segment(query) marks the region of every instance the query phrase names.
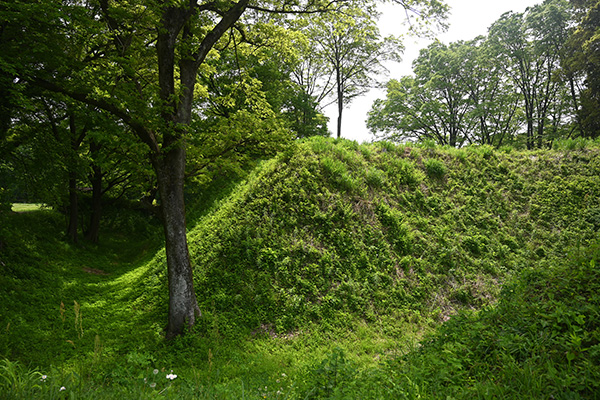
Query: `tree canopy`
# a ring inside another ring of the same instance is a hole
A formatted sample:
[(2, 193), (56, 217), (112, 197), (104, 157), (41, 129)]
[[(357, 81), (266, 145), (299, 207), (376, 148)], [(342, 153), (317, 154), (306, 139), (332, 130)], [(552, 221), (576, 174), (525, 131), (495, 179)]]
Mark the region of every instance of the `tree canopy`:
[(594, 129), (590, 117), (594, 112), (589, 105), (593, 100), (593, 72), (587, 73), (580, 60), (585, 51), (577, 51), (573, 46), (581, 36), (582, 27), (575, 28), (577, 23), (584, 24), (588, 17), (581, 17), (565, 0), (548, 0), (521, 13), (507, 12), (490, 26), (488, 35), (468, 42), (458, 42), (447, 45), (436, 41), (423, 50), (413, 65), (414, 77), (390, 81), (387, 86), (387, 98), (375, 102), (369, 114), (368, 125), (371, 131), (380, 137), (398, 140), (433, 140), (438, 143), (459, 146), (467, 144), (514, 145), (531, 149), (551, 146), (554, 140), (579, 136), (596, 137), (600, 132)]

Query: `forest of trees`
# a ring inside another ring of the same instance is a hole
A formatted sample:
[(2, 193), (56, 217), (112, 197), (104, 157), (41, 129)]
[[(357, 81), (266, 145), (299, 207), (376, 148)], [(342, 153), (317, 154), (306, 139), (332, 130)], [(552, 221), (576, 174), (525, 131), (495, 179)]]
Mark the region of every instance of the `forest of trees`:
[(581, 137), (594, 138), (599, 136), (600, 105), (597, 79), (599, 46), (598, 29), (600, 25), (598, 1), (580, 1), (548, 0), (521, 13), (508, 12), (490, 26), (487, 35), (470, 40), (446, 44), (436, 41), (423, 50), (413, 64), (414, 75), (388, 81), (386, 99), (376, 101), (369, 114), (368, 126), (377, 137), (398, 141), (415, 141), (430, 140), (441, 145), (458, 147), (469, 144), (506, 145), (530, 149), (551, 147), (556, 139)]
[[(382, 38), (378, 30), (375, 3), (363, 1), (189, 1), (13, 0), (0, 2), (0, 205), (20, 200), (44, 203), (64, 212), (66, 237), (75, 243), (83, 233), (88, 241), (98, 242), (103, 206), (125, 199), (137, 201), (161, 219), (165, 233), (170, 299), (167, 338), (180, 334), (199, 315), (187, 247), (184, 185), (191, 180), (204, 184), (254, 160), (279, 152), (295, 139), (314, 135), (329, 136), (322, 108), (334, 102), (338, 105), (338, 138), (343, 111), (350, 101), (372, 87), (384, 60), (397, 60), (403, 46), (397, 38)], [(369, 116), (369, 127), (380, 136), (392, 140), (429, 140), (457, 147), (468, 144), (515, 145), (531, 149), (549, 146), (555, 138), (598, 137), (600, 130), (599, 1), (547, 1), (522, 14), (507, 13), (491, 27), (488, 37), (447, 45), (437, 42), (424, 49), (414, 65), (415, 75), (389, 81), (387, 99), (376, 102)], [(438, 0), (393, 0), (410, 18), (416, 31), (443, 24), (449, 8)]]

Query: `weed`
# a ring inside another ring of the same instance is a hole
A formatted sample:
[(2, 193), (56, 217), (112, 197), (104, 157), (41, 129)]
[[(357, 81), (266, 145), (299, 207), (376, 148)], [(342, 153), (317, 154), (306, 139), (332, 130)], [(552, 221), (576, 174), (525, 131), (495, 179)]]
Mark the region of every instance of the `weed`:
[(301, 398), (308, 399), (318, 399), (341, 398), (349, 393), (349, 384), (353, 381), (357, 374), (357, 370), (353, 364), (346, 357), (342, 349), (336, 347), (331, 354), (322, 361), (319, 366), (310, 370), (309, 371), (303, 383), (306, 389), (302, 390)]
[(439, 180), (443, 179), (446, 173), (446, 169), (445, 164), (441, 161), (437, 159), (426, 159), (424, 162), (425, 169), (427, 174), (430, 178)]
[(372, 188), (379, 189), (383, 188), (386, 182), (386, 177), (383, 171), (376, 168), (368, 168), (365, 179), (366, 183)]
[(12, 362), (5, 359), (0, 361), (0, 380), (3, 382), (0, 385), (0, 392), (10, 398), (32, 398), (41, 391), (43, 383), (46, 383), (47, 376), (36, 370), (26, 370), (17, 362)]
[(433, 149), (437, 147), (435, 140), (428, 139), (426, 140), (425, 140), (420, 143), (419, 142), (419, 146), (425, 149)]

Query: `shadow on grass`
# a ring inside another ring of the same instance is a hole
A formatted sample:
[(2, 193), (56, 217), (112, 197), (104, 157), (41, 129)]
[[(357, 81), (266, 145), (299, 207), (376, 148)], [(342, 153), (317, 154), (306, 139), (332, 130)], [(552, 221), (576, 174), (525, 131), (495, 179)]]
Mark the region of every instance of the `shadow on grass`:
[(148, 263), (155, 255), (161, 244), (157, 238), (136, 238), (122, 233), (104, 232), (103, 240), (98, 246), (87, 243), (75, 245), (64, 242), (60, 232), (63, 216), (48, 210), (43, 210), (3, 216), (0, 231), (0, 288), (0, 301), (2, 309), (0, 316), (0, 356), (36, 367), (67, 364), (76, 359), (93, 359), (98, 362), (102, 355), (119, 356), (124, 349), (159, 340), (160, 335), (153, 321), (165, 310), (154, 310), (155, 303), (146, 307), (135, 302), (148, 288), (142, 282), (148, 275)]

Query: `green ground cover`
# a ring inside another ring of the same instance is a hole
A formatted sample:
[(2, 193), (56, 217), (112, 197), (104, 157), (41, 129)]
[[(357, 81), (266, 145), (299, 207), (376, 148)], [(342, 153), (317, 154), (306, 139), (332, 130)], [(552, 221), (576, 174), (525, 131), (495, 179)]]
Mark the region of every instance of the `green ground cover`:
[(457, 149), (379, 143), (368, 145), (317, 138), (301, 143), (272, 160), (263, 162), (240, 184), (213, 187), (200, 206), (190, 205), (194, 215), (189, 231), (190, 251), (194, 260), (196, 289), (203, 316), (192, 333), (168, 343), (162, 338), (166, 315), (166, 266), (158, 226), (139, 216), (108, 226), (99, 245), (69, 245), (60, 238), (65, 218), (52, 210), (0, 214), (0, 392), (7, 398), (310, 398), (395, 399), (408, 398), (597, 398), (599, 377), (598, 232), (600, 228), (600, 163), (597, 144), (580, 144), (557, 150), (521, 152), (480, 147)]
[(13, 203), (11, 209), (14, 212), (27, 212), (40, 210), (44, 205), (39, 203)]

